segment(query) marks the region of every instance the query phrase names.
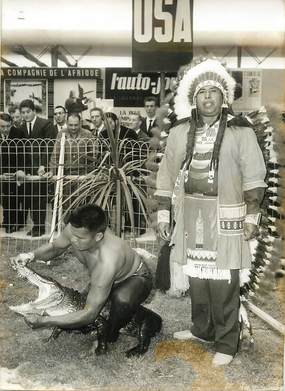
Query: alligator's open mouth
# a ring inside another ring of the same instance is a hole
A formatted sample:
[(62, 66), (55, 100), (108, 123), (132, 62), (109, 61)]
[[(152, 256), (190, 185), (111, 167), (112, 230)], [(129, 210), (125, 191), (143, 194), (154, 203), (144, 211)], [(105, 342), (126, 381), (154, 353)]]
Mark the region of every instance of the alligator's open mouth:
[(24, 316), (30, 314), (62, 315), (75, 310), (73, 304), (64, 292), (65, 288), (60, 286), (57, 282), (47, 277), (42, 276), (30, 268), (26, 266), (19, 266), (16, 270), (19, 276), (25, 278), (32, 284), (39, 288), (38, 297), (33, 301), (15, 306), (9, 306), (10, 309)]

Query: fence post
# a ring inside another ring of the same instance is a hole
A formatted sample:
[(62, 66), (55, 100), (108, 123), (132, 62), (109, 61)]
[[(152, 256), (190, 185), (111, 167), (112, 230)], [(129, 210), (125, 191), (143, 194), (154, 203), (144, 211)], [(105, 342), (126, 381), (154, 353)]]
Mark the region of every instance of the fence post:
[(57, 174), (56, 185), (54, 204), (53, 211), (51, 227), (51, 234), (49, 242), (52, 242), (54, 237), (56, 221), (57, 211), (58, 205), (59, 203), (58, 220), (58, 232), (60, 232), (60, 227), (62, 215), (62, 205), (63, 183), (63, 177), (64, 161), (65, 143), (65, 139), (66, 135), (63, 131), (61, 138), (60, 145), (60, 149), (59, 162)]

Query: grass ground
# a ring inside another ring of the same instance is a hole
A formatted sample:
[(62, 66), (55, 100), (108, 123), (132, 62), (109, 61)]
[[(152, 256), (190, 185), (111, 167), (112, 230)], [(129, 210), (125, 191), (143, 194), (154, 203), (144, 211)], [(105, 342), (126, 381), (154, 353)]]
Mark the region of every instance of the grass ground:
[[(31, 330), (20, 316), (9, 310), (8, 306), (22, 303), (35, 298), (37, 293), (36, 289), (23, 280), (18, 278), (9, 266), (8, 257), (23, 250), (23, 243), (12, 243), (3, 239), (2, 243), (0, 264), (2, 303), (0, 307), (1, 325), (0, 389), (49, 390), (91, 390), (99, 388), (101, 390), (188, 390), (201, 391), (243, 390), (266, 391), (281, 390), (283, 371), (283, 338), (254, 316), (250, 316), (252, 322), (255, 339), (255, 348), (249, 351), (242, 347), (232, 364), (224, 369), (213, 369), (211, 363), (213, 348), (191, 340), (186, 342), (173, 340), (172, 335), (174, 331), (181, 330), (189, 327), (190, 311), (190, 297), (176, 298), (156, 292), (147, 306), (160, 314), (164, 323), (162, 332), (152, 341), (150, 349), (143, 357), (126, 359), (123, 352), (136, 344), (136, 339), (122, 334), (117, 343), (110, 345), (109, 353), (102, 357), (96, 357), (92, 349), (96, 343), (91, 335), (72, 334), (62, 333), (58, 339), (47, 343), (43, 340), (50, 334), (50, 330)], [(49, 266), (40, 264), (36, 266), (38, 270), (55, 278), (64, 285), (82, 289), (88, 281), (87, 274), (81, 265), (70, 254), (55, 261)], [(276, 286), (274, 281), (269, 281), (266, 289), (260, 292), (254, 300), (256, 304), (280, 321), (284, 322), (284, 309), (285, 283), (283, 278)]]

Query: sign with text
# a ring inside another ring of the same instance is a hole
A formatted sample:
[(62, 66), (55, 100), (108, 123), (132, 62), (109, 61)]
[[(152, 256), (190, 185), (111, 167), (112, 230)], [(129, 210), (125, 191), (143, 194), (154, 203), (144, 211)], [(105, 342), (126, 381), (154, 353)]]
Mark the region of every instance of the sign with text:
[(262, 94), (261, 95), (262, 77), (262, 70), (252, 68), (254, 69), (232, 70), (231, 73), (237, 84), (235, 94), (235, 99), (233, 103), (233, 108), (234, 112), (246, 112), (254, 110), (260, 108), (262, 104), (261, 100)]
[[(105, 95), (106, 99), (113, 99), (115, 107), (144, 107), (144, 98), (148, 96), (156, 96), (158, 101), (161, 88), (161, 79), (159, 74), (149, 73), (133, 72), (128, 68), (106, 68), (105, 75)], [(172, 80), (176, 79), (176, 74), (172, 73), (167, 73), (165, 76), (165, 88), (166, 94), (169, 89)]]
[(140, 107), (115, 107), (111, 110), (120, 118), (120, 123), (124, 126), (129, 127), (129, 119), (130, 115), (135, 114), (137, 114), (143, 117), (145, 116), (145, 114), (144, 110)]
[(193, 0), (133, 0), (133, 20), (132, 43), (132, 67), (133, 71), (157, 72), (176, 72), (180, 66), (190, 62), (192, 58), (192, 53), (193, 43), (192, 39), (193, 35)]
[(10, 67), (5, 68), (3, 67), (0, 71), (1, 77), (5, 78), (26, 79), (63, 79), (96, 79), (101, 78), (101, 70), (97, 68), (30, 68)]

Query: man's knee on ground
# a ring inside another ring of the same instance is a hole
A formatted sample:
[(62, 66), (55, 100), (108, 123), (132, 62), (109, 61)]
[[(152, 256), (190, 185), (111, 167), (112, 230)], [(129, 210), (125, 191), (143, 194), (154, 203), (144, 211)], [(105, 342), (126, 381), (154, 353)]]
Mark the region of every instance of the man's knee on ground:
[(129, 293), (125, 292), (117, 292), (113, 295), (112, 300), (112, 306), (117, 313), (123, 314), (132, 310), (133, 308), (131, 297), (131, 296)]

